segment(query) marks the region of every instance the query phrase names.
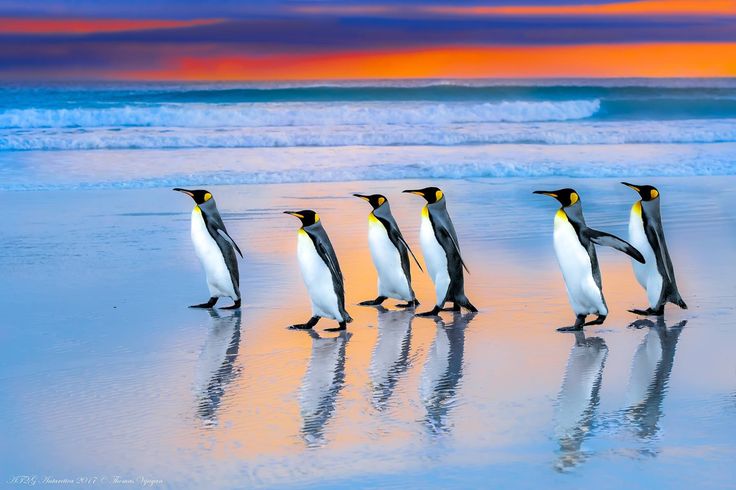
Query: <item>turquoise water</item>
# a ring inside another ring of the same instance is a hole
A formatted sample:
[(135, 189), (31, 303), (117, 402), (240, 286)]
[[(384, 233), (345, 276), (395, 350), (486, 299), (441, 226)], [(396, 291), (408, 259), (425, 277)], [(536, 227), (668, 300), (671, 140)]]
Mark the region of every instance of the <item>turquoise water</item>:
[(113, 84), (34, 86), (3, 86), (0, 90), (0, 190), (33, 190), (79, 188), (135, 188), (180, 185), (340, 181), (366, 179), (529, 177), (552, 176), (588, 177), (628, 175), (645, 176), (730, 175), (736, 173), (736, 80), (616, 80), (465, 82), (456, 81), (246, 85), (210, 84)]

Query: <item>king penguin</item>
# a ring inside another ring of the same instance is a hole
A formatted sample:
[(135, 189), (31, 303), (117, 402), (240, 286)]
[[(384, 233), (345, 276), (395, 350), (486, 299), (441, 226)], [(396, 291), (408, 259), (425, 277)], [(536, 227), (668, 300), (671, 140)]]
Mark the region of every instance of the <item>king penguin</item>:
[(634, 203), (630, 213), (629, 230), (629, 240), (635, 247), (641, 251), (646, 260), (646, 264), (632, 263), (637, 280), (646, 291), (649, 304), (647, 309), (634, 309), (628, 311), (640, 315), (663, 315), (665, 303), (670, 302), (687, 310), (687, 306), (681, 297), (677, 287), (674, 271), (665, 239), (660, 210), (660, 193), (656, 188), (648, 185), (640, 186), (621, 182), (637, 192), (642, 199)]
[[(562, 207), (557, 211), (554, 220), (554, 246), (558, 262), (562, 272), (571, 305), (576, 315), (575, 325), (556, 329), (560, 331), (580, 331), (584, 326), (602, 324), (608, 313), (607, 307), (602, 291), (601, 277), (595, 245), (609, 246), (625, 253), (642, 263), (646, 262), (641, 253), (627, 242), (613, 235), (589, 228), (586, 224), (579, 195), (575, 190), (568, 188), (554, 191), (534, 191), (534, 193), (550, 196), (559, 201)], [(597, 314), (596, 319), (586, 323), (586, 317), (591, 314)]]
[(368, 216), (369, 232), (369, 246), (373, 262), (378, 274), (378, 296), (373, 300), (364, 301), (358, 304), (365, 306), (377, 306), (382, 304), (386, 299), (391, 298), (402, 300), (407, 302), (396, 306), (403, 308), (416, 307), (419, 303), (411, 286), (411, 277), (409, 253), (412, 257), (421, 271), (421, 266), (405, 240), (392, 214), (388, 200), (382, 195), (378, 194), (368, 195), (355, 194), (353, 195), (366, 201), (374, 208)]
[(309, 293), (312, 309), (312, 316), (306, 323), (289, 326), (293, 329), (310, 329), (316, 325), (320, 318), (324, 317), (336, 320), (340, 325), (336, 328), (325, 329), (329, 331), (339, 331), (346, 330), (346, 324), (353, 320), (345, 309), (344, 288), (343, 276), (333, 247), (317, 213), (311, 210), (285, 211), (284, 213), (300, 218), (302, 225), (298, 232), (297, 254), (304, 282)]
[(191, 236), (197, 255), (205, 270), (210, 295), (210, 299), (205, 303), (190, 306), (194, 308), (212, 308), (220, 297), (230, 297), (235, 303), (223, 309), (236, 309), (241, 307), (241, 297), (239, 289), (239, 273), (236, 252), (242, 257), (242, 253), (238, 246), (228, 233), (218, 210), (212, 194), (206, 190), (189, 190), (175, 187), (173, 190), (189, 195), (195, 202), (191, 218)]
[(422, 218), (420, 230), (420, 241), (428, 271), (435, 286), (436, 298), (436, 305), (432, 310), (419, 314), (419, 316), (435, 316), (442, 310), (445, 303), (449, 301), (453, 302), (452, 311), (459, 311), (462, 306), (471, 312), (478, 312), (465, 295), (463, 269), (468, 270), (462, 258), (456, 233), (446, 207), (446, 200), (442, 191), (436, 187), (428, 187), (423, 189), (402, 191), (424, 197), (427, 203), (422, 210)]

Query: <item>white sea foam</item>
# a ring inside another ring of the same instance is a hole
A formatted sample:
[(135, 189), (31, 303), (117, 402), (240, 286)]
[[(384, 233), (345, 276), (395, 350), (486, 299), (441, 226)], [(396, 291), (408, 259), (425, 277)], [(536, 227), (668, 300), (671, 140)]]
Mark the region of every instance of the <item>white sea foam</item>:
[(593, 144), (714, 143), (736, 141), (736, 120), (732, 119), (714, 120), (589, 122), (584, 124), (572, 122), (545, 122), (524, 124), (506, 123), (420, 124), (373, 124), (351, 125), (272, 126), (243, 128), (78, 128), (10, 129), (0, 130), (0, 150), (64, 150), (111, 149), (231, 148), (337, 146), (411, 146), (416, 145), (439, 146), (490, 144), (588, 145)]
[(188, 127), (193, 128), (311, 126), (384, 124), (433, 124), (437, 125), (468, 122), (520, 122), (576, 120), (591, 117), (600, 109), (600, 100), (574, 100), (570, 101), (507, 101), (495, 103), (376, 102), (326, 103), (308, 102), (220, 104), (172, 104), (102, 108), (46, 109), (35, 108), (11, 109), (0, 112), (0, 128), (82, 128), (142, 126), (147, 127)]

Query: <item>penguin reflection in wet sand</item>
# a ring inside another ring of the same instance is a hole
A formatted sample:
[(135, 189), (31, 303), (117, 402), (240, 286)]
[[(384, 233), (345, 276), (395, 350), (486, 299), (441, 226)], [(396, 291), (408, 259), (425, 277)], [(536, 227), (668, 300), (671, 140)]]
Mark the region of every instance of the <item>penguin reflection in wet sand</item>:
[[(570, 302), (576, 315), (575, 323), (571, 326), (558, 328), (557, 331), (572, 331), (581, 330), (584, 326), (602, 324), (608, 313), (607, 307), (602, 291), (601, 277), (595, 245), (609, 246), (625, 253), (641, 263), (645, 261), (641, 253), (625, 241), (610, 234), (589, 228), (585, 222), (580, 198), (577, 192), (569, 188), (552, 191), (537, 191), (533, 193), (546, 195), (557, 199), (562, 206), (557, 212), (554, 219), (554, 248), (565, 282)], [(586, 317), (591, 314), (597, 314), (596, 319), (586, 323)]]
[(628, 311), (640, 315), (663, 315), (665, 303), (670, 302), (687, 310), (687, 306), (680, 295), (677, 286), (673, 267), (667, 247), (661, 220), (660, 205), (660, 193), (656, 188), (648, 185), (638, 185), (622, 182), (640, 195), (641, 199), (635, 203), (631, 209), (629, 227), (629, 239), (633, 246), (640, 250), (647, 262), (643, 264), (632, 262), (637, 280), (646, 291), (649, 304), (647, 309), (634, 309)]
[(325, 329), (329, 331), (337, 331), (346, 330), (346, 324), (353, 320), (345, 309), (344, 290), (344, 281), (336, 255), (328, 236), (317, 213), (311, 210), (285, 211), (284, 213), (297, 217), (301, 221), (302, 225), (298, 232), (298, 240), (297, 253), (304, 282), (308, 290), (312, 308), (312, 316), (306, 323), (289, 326), (293, 329), (312, 329), (322, 317), (333, 319), (339, 322), (338, 328)]
[(422, 218), (420, 232), (420, 241), (429, 274), (435, 286), (436, 298), (436, 306), (431, 310), (417, 315), (420, 316), (435, 316), (442, 310), (445, 303), (449, 301), (453, 302), (452, 311), (459, 311), (462, 306), (471, 312), (478, 312), (465, 295), (463, 269), (468, 270), (462, 258), (456, 233), (446, 207), (446, 200), (442, 191), (436, 187), (428, 187), (423, 189), (402, 191), (424, 197), (427, 203), (422, 210)]
[(421, 266), (405, 240), (392, 214), (388, 201), (384, 196), (379, 194), (369, 195), (354, 194), (354, 196), (367, 201), (373, 209), (368, 218), (369, 226), (369, 245), (372, 259), (378, 274), (378, 296), (373, 300), (364, 301), (358, 304), (365, 306), (377, 306), (382, 304), (386, 299), (391, 298), (402, 300), (407, 302), (396, 306), (403, 308), (415, 307), (419, 304), (411, 286), (411, 277), (409, 253), (421, 271)]
[(210, 295), (210, 299), (205, 303), (190, 306), (194, 308), (212, 308), (217, 302), (220, 297), (230, 297), (235, 303), (223, 309), (236, 309), (241, 307), (241, 297), (239, 289), (239, 273), (236, 252), (242, 257), (242, 253), (238, 246), (228, 233), (211, 193), (205, 190), (189, 190), (175, 187), (173, 190), (189, 195), (195, 202), (191, 218), (191, 237), (197, 255), (205, 270)]

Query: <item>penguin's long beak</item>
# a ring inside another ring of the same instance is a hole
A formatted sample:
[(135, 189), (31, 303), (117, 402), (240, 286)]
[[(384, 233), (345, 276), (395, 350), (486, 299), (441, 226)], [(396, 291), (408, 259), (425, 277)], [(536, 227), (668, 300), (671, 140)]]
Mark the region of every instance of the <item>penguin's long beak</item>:
[(404, 190), (401, 192), (405, 193), (409, 193), (417, 195), (424, 197), (424, 193), (420, 190)]
[(537, 191), (533, 191), (534, 194), (537, 194), (546, 195), (557, 199), (559, 197), (558, 194), (555, 193), (550, 191), (543, 191), (539, 190)]
[(300, 219), (301, 219), (305, 217), (301, 214), (295, 211), (284, 211), (284, 214), (288, 214), (296, 217)]
[(193, 198), (194, 197), (193, 192), (190, 191), (186, 189), (180, 188), (174, 188), (173, 191), (181, 192), (188, 195)]
[(626, 182), (622, 182), (620, 183), (634, 190), (639, 193), (641, 191), (640, 187)]
[(370, 200), (369, 196), (364, 195), (355, 193), (354, 192), (353, 196), (357, 197), (369, 202)]

